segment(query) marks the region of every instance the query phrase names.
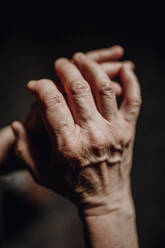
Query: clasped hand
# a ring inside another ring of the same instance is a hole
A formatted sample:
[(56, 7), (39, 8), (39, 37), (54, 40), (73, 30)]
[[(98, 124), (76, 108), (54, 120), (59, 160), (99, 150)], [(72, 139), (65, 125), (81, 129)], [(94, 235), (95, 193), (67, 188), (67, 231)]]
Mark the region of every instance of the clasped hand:
[[(85, 215), (99, 215), (108, 213), (119, 207), (129, 187), (129, 183), (136, 123), (140, 108), (141, 102), (140, 87), (136, 76), (134, 72), (132, 63), (128, 62), (123, 63), (119, 62), (109, 62), (110, 54), (115, 60), (122, 56), (122, 50), (119, 46), (92, 52), (86, 54), (80, 53), (76, 53), (70, 62), (67, 58), (60, 58), (55, 61), (55, 70), (61, 84), (45, 79), (37, 81), (32, 81), (28, 83), (28, 90), (35, 96), (37, 103), (32, 109), (27, 120), (23, 124), (19, 122), (13, 122), (12, 127), (16, 136), (16, 152), (19, 157), (25, 161), (32, 172), (37, 182), (58, 192), (66, 196), (76, 203), (82, 210)], [(121, 85), (113, 81), (115, 77), (119, 78)], [(122, 100), (119, 105), (116, 98), (122, 95)]]

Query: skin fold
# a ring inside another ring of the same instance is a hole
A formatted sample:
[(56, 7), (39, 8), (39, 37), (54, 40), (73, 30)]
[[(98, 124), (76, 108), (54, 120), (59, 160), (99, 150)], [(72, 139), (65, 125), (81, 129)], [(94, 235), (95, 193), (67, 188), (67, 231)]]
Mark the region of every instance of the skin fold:
[[(67, 197), (76, 204), (81, 214), (86, 230), (87, 236), (91, 246), (95, 248), (118, 247), (138, 247), (135, 219), (135, 212), (131, 195), (130, 182), (130, 174), (132, 163), (133, 149), (135, 134), (136, 123), (139, 113), (141, 102), (140, 88), (137, 77), (133, 71), (133, 64), (129, 62), (124, 63), (113, 61), (119, 59), (123, 53), (122, 48), (116, 46), (111, 48), (88, 52), (87, 54), (77, 53), (73, 56), (72, 61), (65, 58), (61, 58), (55, 61), (55, 70), (57, 75), (60, 80), (60, 86), (56, 83), (50, 80), (44, 79), (37, 81), (32, 81), (28, 83), (28, 89), (36, 98), (38, 104), (34, 104), (28, 117), (24, 124), (17, 122), (12, 123), (12, 128), (15, 135), (15, 142), (16, 154), (25, 161), (28, 167), (31, 171), (37, 183), (47, 187)], [(122, 95), (122, 100), (119, 105), (116, 98)], [(114, 81), (114, 78), (120, 78), (121, 85)]]

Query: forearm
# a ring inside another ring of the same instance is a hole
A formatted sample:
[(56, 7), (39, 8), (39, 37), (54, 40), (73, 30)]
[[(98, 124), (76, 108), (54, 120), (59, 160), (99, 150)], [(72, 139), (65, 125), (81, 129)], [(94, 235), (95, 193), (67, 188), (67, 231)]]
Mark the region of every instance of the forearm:
[[(93, 215), (85, 216), (84, 215), (83, 220), (85, 229), (85, 233), (90, 247), (95, 248), (138, 248), (138, 241), (136, 228), (135, 211), (129, 188), (126, 192), (121, 194), (121, 198), (120, 205), (114, 208), (109, 207), (110, 211), (105, 214), (92, 216)], [(111, 205), (111, 202), (108, 203)]]

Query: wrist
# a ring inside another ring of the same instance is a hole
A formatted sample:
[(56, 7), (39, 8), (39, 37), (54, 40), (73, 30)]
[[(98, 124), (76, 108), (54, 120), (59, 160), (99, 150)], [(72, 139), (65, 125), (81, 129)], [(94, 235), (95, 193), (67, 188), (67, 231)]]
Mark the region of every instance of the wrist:
[[(80, 215), (84, 218), (86, 218), (94, 216), (106, 216), (114, 214), (114, 215), (118, 214), (129, 217), (133, 217), (134, 219), (135, 213), (134, 206), (130, 185), (130, 180), (128, 180), (126, 184), (119, 190), (119, 189), (113, 192), (113, 194), (109, 195), (104, 195), (103, 197), (99, 197), (95, 196), (95, 199), (90, 200), (90, 204), (86, 203), (81, 204), (79, 205), (79, 209)], [(93, 200), (93, 205), (92, 203)]]
[(124, 208), (123, 205), (113, 211), (109, 212), (110, 213), (95, 216), (93, 215), (84, 216), (82, 220), (83, 225), (85, 229), (89, 236), (89, 240), (88, 238), (87, 241), (95, 244), (95, 247), (130, 247), (138, 248), (138, 239), (136, 227), (136, 221), (135, 212), (133, 206), (129, 202), (130, 206), (129, 205), (130, 210)]
[(93, 247), (131, 247), (138, 248), (138, 239), (136, 227), (136, 219), (132, 197), (130, 193), (130, 188), (125, 191), (121, 193), (121, 200), (117, 203), (115, 208), (112, 208), (111, 200), (109, 202), (109, 206), (106, 210), (101, 212), (97, 210), (97, 215), (96, 213), (96, 209), (94, 209), (89, 212), (83, 211), (84, 215), (82, 217), (82, 221), (84, 229), (85, 227), (85, 231), (88, 235), (87, 238), (87, 242), (93, 244)]

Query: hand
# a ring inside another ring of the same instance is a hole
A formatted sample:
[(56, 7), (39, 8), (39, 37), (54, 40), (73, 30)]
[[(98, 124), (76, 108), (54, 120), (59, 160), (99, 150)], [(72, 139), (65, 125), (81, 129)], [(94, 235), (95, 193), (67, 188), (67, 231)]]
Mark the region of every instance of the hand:
[[(26, 130), (22, 124), (17, 122), (13, 124), (13, 128), (17, 136), (17, 151), (19, 151), (21, 157), (32, 158), (31, 163), (31, 167), (40, 183), (62, 193), (70, 192), (71, 199), (76, 202), (84, 217), (83, 219), (86, 229), (87, 238), (92, 247), (100, 248), (103, 247), (138, 247), (134, 208), (132, 202), (130, 191), (130, 173), (136, 122), (140, 107), (141, 99), (139, 85), (137, 79), (130, 66), (126, 65), (122, 65), (116, 74), (120, 79), (123, 86), (123, 100), (118, 108), (112, 82), (96, 63), (86, 56), (81, 54), (76, 54), (73, 59), (74, 65), (65, 59), (58, 59), (55, 66), (58, 75), (64, 87), (65, 91), (61, 93), (52, 81), (43, 80), (31, 82), (28, 86), (29, 90), (35, 95), (41, 104), (42, 110), (43, 118), (48, 130), (52, 145), (52, 151), (46, 155), (47, 159), (41, 159), (41, 153), (33, 153), (32, 143)], [(39, 155), (37, 158), (33, 155)]]
[(111, 211), (120, 205), (121, 195), (124, 195), (129, 183), (129, 178), (131, 166), (133, 145), (135, 133), (135, 126), (139, 111), (141, 102), (140, 91), (139, 85), (136, 77), (128, 65), (123, 65), (119, 73), (120, 79), (123, 85), (123, 92), (124, 98), (119, 108), (118, 108), (115, 95), (112, 89), (110, 79), (97, 63), (91, 60), (88, 56), (78, 53), (72, 58), (76, 66), (66, 59), (58, 59), (55, 64), (56, 72), (63, 85), (67, 98), (60, 92), (52, 81), (47, 80), (33, 81), (28, 84), (28, 88), (37, 98), (41, 104), (45, 123), (50, 134), (52, 145), (52, 152), (50, 153), (49, 160), (36, 165), (32, 169), (36, 174), (37, 180), (41, 183), (63, 194), (69, 189), (72, 198), (80, 205), (85, 214), (100, 214), (103, 212)]
[[(91, 51), (86, 53), (87, 56), (99, 64), (101, 67), (107, 74), (111, 79), (114, 79), (118, 74), (119, 70), (120, 70), (123, 63), (126, 64), (130, 65), (131, 68), (134, 69), (134, 65), (131, 61), (117, 62), (117, 60), (121, 58), (123, 56), (124, 52), (123, 48), (120, 46), (111, 46), (113, 47), (97, 50)], [(37, 102), (34, 102), (31, 107), (30, 111), (24, 123), (24, 124), (27, 129), (28, 130), (38, 132), (43, 132), (44, 130), (44, 125), (42, 124), (42, 120), (40, 114), (40, 107)], [(122, 89), (121, 85), (116, 82), (117, 81), (112, 80), (112, 88), (118, 98), (122, 93)]]
[[(44, 126), (41, 115), (41, 111), (40, 106), (36, 100), (32, 105), (29, 113), (23, 125), (18, 122), (14, 122), (12, 126), (17, 138), (16, 139), (16, 150), (17, 156), (23, 160), (27, 164), (29, 168), (36, 168), (36, 163), (40, 162), (35, 160), (38, 159), (42, 160), (48, 156), (47, 152), (49, 152), (50, 145), (50, 141)], [(122, 47), (118, 46), (112, 46), (114, 47), (87, 52), (86, 55), (91, 59), (98, 63), (111, 79), (116, 78), (123, 64), (128, 64), (134, 70), (134, 65), (131, 61), (117, 62), (115, 61), (119, 59), (123, 56), (124, 51)], [(116, 82), (112, 80), (111, 82), (112, 88), (118, 98), (122, 93), (122, 89), (121, 85)], [(43, 142), (47, 144), (48, 149), (45, 152), (45, 146), (42, 146)], [(34, 155), (38, 153), (41, 154), (39, 158)], [(43, 159), (42, 153), (45, 157)], [(44, 154), (43, 152), (44, 149)]]

